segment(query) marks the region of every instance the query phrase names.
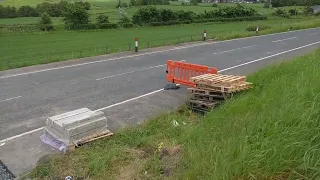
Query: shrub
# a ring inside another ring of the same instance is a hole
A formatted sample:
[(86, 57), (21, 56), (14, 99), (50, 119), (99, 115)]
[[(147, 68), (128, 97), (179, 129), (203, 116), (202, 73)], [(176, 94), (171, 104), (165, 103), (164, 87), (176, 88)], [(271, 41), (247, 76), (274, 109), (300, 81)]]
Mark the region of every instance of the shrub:
[(198, 0), (191, 0), (190, 3), (195, 6), (199, 5), (198, 4)]
[(289, 9), (288, 12), (290, 16), (298, 15), (298, 13), (297, 9)]
[(313, 14), (313, 9), (309, 6), (305, 6), (303, 12), (305, 15), (309, 15)]
[(98, 16), (97, 19), (97, 23), (100, 24), (104, 24), (109, 23), (108, 16), (102, 14)]
[(45, 13), (41, 14), (40, 18), (39, 25), (40, 30), (45, 31), (50, 31), (54, 29), (54, 27), (53, 27), (51, 19), (48, 13), (44, 12)]
[(278, 8), (273, 14), (273, 15), (281, 17), (285, 17), (288, 18), (289, 16), (287, 12), (286, 11), (286, 10)]
[(124, 24), (131, 23), (130, 19), (126, 16), (123, 16), (119, 19), (121, 20), (117, 23), (121, 24)]
[(213, 3), (212, 6), (213, 7), (218, 7), (218, 4), (217, 3)]
[(232, 18), (245, 17), (255, 17), (262, 16), (258, 12), (251, 8), (247, 8), (240, 5), (233, 7), (222, 7), (216, 10), (205, 12), (200, 14), (196, 14), (191, 11), (182, 11), (184, 10), (177, 11), (173, 11), (170, 9), (157, 9), (152, 6), (141, 8), (133, 15), (132, 22), (139, 25), (148, 24), (152, 23), (152, 26), (157, 26), (160, 24), (169, 24), (167, 23), (161, 23), (161, 22), (184, 21), (192, 22), (201, 20), (205, 19), (224, 18), (228, 21)]
[(198, 18), (208, 19), (220, 17), (224, 18), (243, 17), (256, 16), (260, 16), (257, 11), (251, 8), (248, 8), (238, 4), (237, 6), (229, 7), (223, 7), (219, 8), (216, 10), (208, 11), (204, 11), (204, 13), (202, 13), (198, 14)]
[(100, 24), (99, 27), (101, 29), (114, 29), (118, 28), (118, 25), (114, 23), (107, 23), (103, 24)]
[(130, 28), (134, 26), (134, 24), (132, 23), (123, 23), (122, 26), (124, 28)]
[(89, 2), (77, 1), (79, 2), (75, 2), (75, 4), (79, 4), (77, 5), (81, 6), (86, 10), (90, 10), (91, 6)]
[(270, 3), (266, 1), (267, 2), (265, 2), (263, 7), (266, 8), (270, 8)]
[[(116, 8), (123, 7), (129, 7), (127, 3), (125, 2), (121, 2), (119, 1), (116, 7)], [(135, 1), (134, 0), (131, 2), (130, 0), (130, 6), (131, 4), (132, 3), (133, 3), (132, 6), (134, 6)]]
[(119, 23), (118, 21), (118, 25), (124, 28), (128, 28), (133, 27), (133, 22), (132, 24), (130, 20), (127, 16), (123, 16), (122, 18), (121, 16)]

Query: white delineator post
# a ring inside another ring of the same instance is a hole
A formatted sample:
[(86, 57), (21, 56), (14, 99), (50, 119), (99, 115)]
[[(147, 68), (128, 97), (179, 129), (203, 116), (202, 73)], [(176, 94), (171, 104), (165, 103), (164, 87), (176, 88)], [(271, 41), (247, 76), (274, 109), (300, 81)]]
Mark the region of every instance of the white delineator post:
[(256, 31), (257, 35), (259, 31), (259, 26), (257, 26)]
[(203, 41), (206, 41), (206, 37), (207, 35), (206, 30), (204, 30), (203, 37)]
[(135, 41), (135, 52), (138, 52), (138, 38), (136, 36)]

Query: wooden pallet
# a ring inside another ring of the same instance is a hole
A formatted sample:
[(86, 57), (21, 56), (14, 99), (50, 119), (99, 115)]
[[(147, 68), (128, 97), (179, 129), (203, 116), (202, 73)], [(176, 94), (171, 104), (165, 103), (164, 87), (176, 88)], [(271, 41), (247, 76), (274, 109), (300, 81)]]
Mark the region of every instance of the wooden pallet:
[(220, 97), (225, 99), (231, 96), (231, 93), (229, 93), (218, 91), (213, 90), (209, 88), (205, 88), (204, 86), (204, 88), (200, 87), (201, 88), (188, 88), (187, 90), (189, 94), (193, 94), (206, 95), (218, 98), (220, 98)]
[(217, 92), (231, 93), (240, 91), (248, 89), (252, 87), (252, 83), (246, 82), (241, 82), (243, 83), (236, 84), (230, 87), (220, 86), (214, 86), (201, 84), (197, 84), (196, 86), (198, 89), (202, 89), (202, 91), (206, 91), (210, 93)]
[(192, 94), (190, 94), (190, 99), (193, 100), (208, 101), (206, 102), (220, 101), (225, 99), (225, 98), (222, 94), (219, 96), (206, 95), (194, 93)]
[(192, 82), (195, 84), (200, 84), (204, 85), (217, 86), (222, 87), (220, 86), (228, 87), (232, 87), (233, 85), (241, 83), (246, 81), (246, 76), (241, 76), (227, 75), (209, 74), (202, 74), (204, 75), (197, 76), (190, 78), (191, 82)]
[(204, 101), (196, 100), (189, 100), (188, 103), (189, 108), (190, 106), (193, 107), (203, 109), (210, 109), (218, 105), (219, 103), (219, 101), (208, 102)]
[(210, 111), (208, 110), (210, 109), (204, 109), (191, 106), (188, 106), (189, 109), (194, 112), (198, 114), (204, 115), (205, 114)]
[(76, 142), (73, 143), (68, 146), (68, 151), (74, 151), (76, 147), (82, 146), (83, 144), (99, 139), (107, 137), (114, 135), (114, 133), (110, 131), (103, 131), (105, 132), (96, 133), (92, 135), (85, 137), (81, 139)]

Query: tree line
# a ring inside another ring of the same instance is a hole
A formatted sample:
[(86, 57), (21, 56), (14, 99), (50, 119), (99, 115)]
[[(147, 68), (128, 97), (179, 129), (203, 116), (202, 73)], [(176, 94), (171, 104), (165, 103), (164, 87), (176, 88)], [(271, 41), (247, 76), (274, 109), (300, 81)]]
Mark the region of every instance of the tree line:
[(49, 16), (54, 17), (62, 17), (64, 12), (69, 4), (76, 4), (82, 7), (87, 10), (89, 10), (91, 6), (90, 7), (90, 3), (81, 1), (73, 3), (69, 3), (66, 1), (61, 1), (58, 3), (52, 3), (44, 2), (40, 4), (39, 3), (36, 7), (26, 6), (22, 6), (18, 8), (11, 6), (4, 6), (0, 5), (0, 18), (6, 18), (27, 17), (38, 17), (42, 14), (46, 12)]
[[(271, 3), (272, 7), (276, 7), (293, 6), (307, 6), (320, 5), (320, 0), (271, 0)], [(270, 0), (268, 0), (269, 3)]]
[(173, 11), (170, 9), (158, 9), (153, 6), (149, 6), (140, 8), (137, 12), (135, 12), (132, 18), (132, 21), (134, 24), (141, 25), (149, 24), (154, 22), (158, 22), (181, 21), (192, 21), (190, 22), (208, 19), (225, 18), (251, 17), (262, 17), (255, 9), (249, 7), (245, 7), (239, 4), (235, 6), (229, 6), (221, 7), (215, 10), (209, 11), (204, 11), (204, 13), (195, 13), (191, 11), (182, 11), (184, 10), (177, 11)]

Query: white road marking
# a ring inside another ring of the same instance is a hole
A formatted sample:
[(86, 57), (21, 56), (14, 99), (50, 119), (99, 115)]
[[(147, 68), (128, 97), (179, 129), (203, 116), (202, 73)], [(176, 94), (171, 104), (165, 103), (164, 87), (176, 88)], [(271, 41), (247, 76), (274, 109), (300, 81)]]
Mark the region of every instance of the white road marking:
[(21, 98), (23, 96), (16, 96), (18, 97), (7, 98), (9, 99), (0, 100), (0, 102), (10, 101), (11, 100)]
[(319, 44), (320, 42), (320, 41), (313, 43), (302, 46), (292, 49), (278, 53), (268, 56), (264, 57), (251, 61), (241, 64), (231, 67), (218, 71), (218, 72), (222, 72), (230, 70), (236, 68), (246, 65), (256, 62), (264, 60), (272, 57), (279, 56), (279, 55), (287, 53), (293, 51), (301, 49), (307, 47), (317, 44)]
[(126, 100), (115, 104), (113, 104), (109, 106), (104, 107), (96, 110), (94, 111), (100, 111), (108, 109), (119, 105), (124, 104), (131, 101), (144, 97), (160, 92), (164, 90), (163, 88), (155, 91), (153, 91), (151, 92), (137, 97)]
[(291, 37), (293, 38), (288, 38), (274, 41), (271, 42), (279, 42), (293, 39), (296, 39), (298, 37)]
[[(314, 45), (320, 43), (320, 41), (319, 41), (317, 42), (316, 42), (302, 46), (292, 49), (278, 53), (268, 56), (264, 57), (251, 61), (224, 69), (218, 71), (218, 73), (219, 73), (233, 69), (239, 67), (249, 64), (267, 59), (273, 57), (300, 49)], [(95, 111), (99, 111), (104, 110), (127, 103), (128, 102), (136, 100), (140, 98), (148, 96), (159, 92), (164, 91), (163, 87), (162, 89), (157, 90), (140, 96), (123, 101), (115, 104), (111, 105), (95, 110)], [(14, 136), (1, 140), (0, 139), (0, 143), (2, 143), (24, 136), (43, 129), (43, 127), (36, 129)]]
[(0, 147), (5, 145), (5, 143), (1, 143), (0, 146)]
[(315, 35), (320, 34), (320, 32), (315, 32), (317, 33), (311, 33), (307, 35)]
[[(161, 67), (166, 66), (166, 64), (161, 64), (163, 65), (159, 65), (146, 68), (136, 70), (124, 73), (117, 74), (113, 75), (100, 78), (96, 79), (97, 80), (101, 80), (111, 78), (118, 76), (129, 74), (142, 71), (151, 69)], [(219, 52), (213, 53), (213, 55), (221, 54), (234, 51), (242, 49), (244, 49), (256, 46), (257, 45), (252, 45), (250, 46), (249, 46), (238, 48), (228, 50)], [(184, 61), (186, 60), (182, 60), (180, 61)]]
[(128, 74), (132, 73), (146, 70), (155, 68), (164, 66), (167, 64), (161, 64), (163, 65), (159, 65), (151, 67), (140, 69), (124, 73), (117, 74), (113, 75), (100, 78), (96, 79), (97, 80), (101, 80), (110, 78), (114, 77)]
[[(136, 72), (138, 72), (146, 70), (155, 68), (160, 67), (162, 67), (166, 65), (167, 64), (161, 64), (163, 65), (159, 65), (146, 68), (136, 70), (124, 73), (117, 74), (113, 75), (100, 78), (96, 79), (97, 80), (101, 80), (110, 78), (123, 75), (130, 74)], [(180, 60), (184, 62), (186, 60)]]
[(221, 54), (234, 51), (242, 49), (244, 49), (256, 46), (257, 45), (252, 45), (250, 46), (249, 46), (238, 48), (228, 50), (215, 53), (212, 54), (214, 55)]
[(283, 32), (271, 34), (262, 35), (258, 36), (254, 36), (242, 38), (228, 40), (213, 42), (200, 43), (191, 45), (182, 46), (164, 50), (151, 52), (126, 56), (119, 57), (106, 59), (97, 61), (83, 63), (65, 66), (53, 68), (51, 68), (35, 71), (28, 72), (16, 74), (9, 75), (5, 76), (1, 76), (0, 79), (3, 79), (13, 77), (26, 75), (38, 73), (43, 72), (56, 70), (81, 66), (98, 63), (110, 61), (114, 61), (114, 60), (130, 58), (159, 53), (171, 51), (193, 47), (208, 45), (212, 44), (216, 44), (225, 42), (236, 41), (246, 39), (257, 38), (261, 37), (270, 36), (281, 34), (292, 33), (294, 32), (305, 31), (313, 29), (318, 29), (316, 28), (312, 28), (308, 29), (305, 29), (293, 31)]
[(0, 140), (0, 143), (4, 143), (8, 141), (13, 140), (20, 137), (33, 133), (43, 129), (43, 127), (39, 128), (38, 128), (24, 133), (13, 136), (2, 140)]

